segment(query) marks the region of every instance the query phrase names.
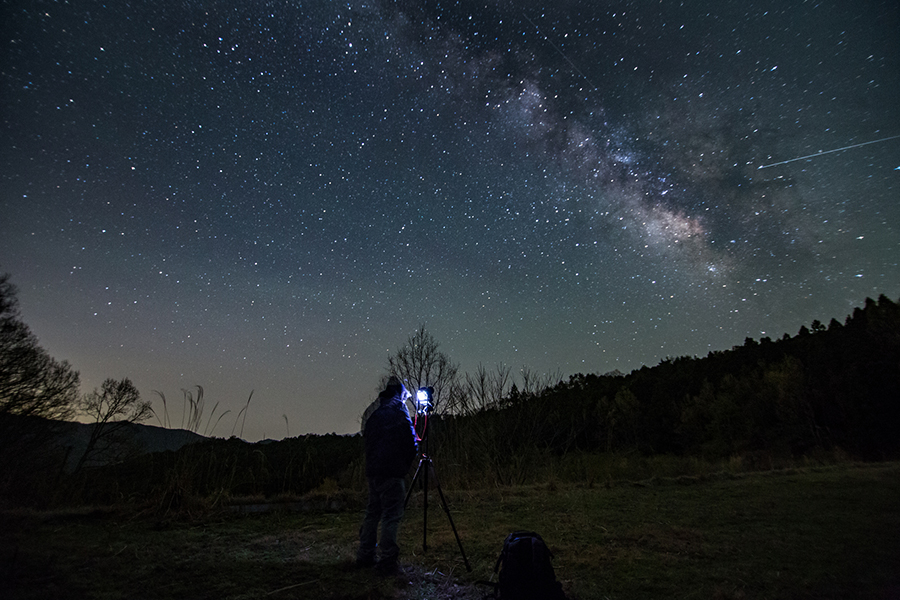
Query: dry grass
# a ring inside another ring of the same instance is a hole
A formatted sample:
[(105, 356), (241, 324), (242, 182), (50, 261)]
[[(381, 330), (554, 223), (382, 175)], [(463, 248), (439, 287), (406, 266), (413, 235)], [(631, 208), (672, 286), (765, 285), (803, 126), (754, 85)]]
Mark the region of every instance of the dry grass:
[(501, 543), (511, 529), (534, 529), (542, 534), (554, 552), (556, 572), (570, 598), (775, 598), (891, 598), (900, 595), (900, 464), (888, 463), (735, 475), (719, 474), (594, 485), (547, 484), (542, 486), (445, 491), (473, 572), (467, 572), (436, 492), (430, 491), (426, 553), (422, 553), (423, 516), (421, 491), (413, 495), (403, 527), (404, 567), (400, 576), (386, 579), (352, 567), (359, 521), (359, 505), (336, 512), (272, 512), (247, 516), (223, 511), (163, 520), (112, 511), (57, 513), (13, 512), (0, 515), (0, 580), (8, 598), (190, 598), (447, 599), (470, 600), (483, 597), (487, 589), (475, 582), (490, 578)]

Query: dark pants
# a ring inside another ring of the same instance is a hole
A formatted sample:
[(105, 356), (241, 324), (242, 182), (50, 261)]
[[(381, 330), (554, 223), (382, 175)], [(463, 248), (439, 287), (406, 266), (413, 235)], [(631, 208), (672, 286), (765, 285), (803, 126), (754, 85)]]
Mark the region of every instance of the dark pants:
[(360, 543), (356, 560), (361, 563), (373, 563), (376, 558), (377, 533), (379, 522), (381, 523), (381, 537), (377, 545), (380, 550), (379, 562), (385, 564), (396, 563), (399, 553), (399, 546), (397, 541), (399, 524), (403, 516), (405, 497), (405, 478), (368, 477), (369, 493), (365, 516), (359, 534)]

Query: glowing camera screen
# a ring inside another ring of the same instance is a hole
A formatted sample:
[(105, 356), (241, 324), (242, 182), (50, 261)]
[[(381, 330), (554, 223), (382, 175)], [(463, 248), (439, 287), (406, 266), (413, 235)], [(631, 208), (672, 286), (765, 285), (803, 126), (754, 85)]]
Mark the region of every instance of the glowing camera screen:
[(416, 408), (417, 412), (422, 413), (429, 411), (432, 407), (433, 387), (422, 387), (417, 390), (416, 395)]

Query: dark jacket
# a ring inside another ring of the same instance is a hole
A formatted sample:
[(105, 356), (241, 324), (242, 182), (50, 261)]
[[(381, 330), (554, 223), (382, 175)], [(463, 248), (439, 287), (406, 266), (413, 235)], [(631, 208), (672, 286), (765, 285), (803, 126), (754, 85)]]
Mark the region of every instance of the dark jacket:
[(366, 477), (405, 477), (408, 473), (417, 451), (416, 435), (410, 418), (399, 397), (381, 400), (381, 405), (366, 420), (364, 431), (366, 458)]

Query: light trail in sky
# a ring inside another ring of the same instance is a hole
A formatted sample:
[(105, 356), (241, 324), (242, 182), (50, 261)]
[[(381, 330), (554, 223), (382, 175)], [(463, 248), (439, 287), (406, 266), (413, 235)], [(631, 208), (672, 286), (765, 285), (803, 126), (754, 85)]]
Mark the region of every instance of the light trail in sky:
[(895, 139), (900, 138), (900, 135), (893, 136), (856, 144), (846, 146), (830, 150), (817, 152), (817, 153), (794, 158), (787, 160), (760, 166), (757, 170), (762, 169), (790, 163), (793, 162), (813, 158), (827, 154), (839, 152), (859, 147), (883, 142)]

